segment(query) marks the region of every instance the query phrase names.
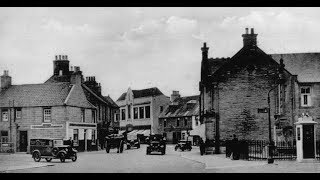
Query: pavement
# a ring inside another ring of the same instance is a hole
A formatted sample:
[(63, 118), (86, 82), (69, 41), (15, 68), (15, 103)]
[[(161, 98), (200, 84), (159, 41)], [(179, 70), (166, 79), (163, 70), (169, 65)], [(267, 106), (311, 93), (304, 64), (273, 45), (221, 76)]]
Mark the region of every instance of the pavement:
[(2, 173), (13, 170), (26, 169), (31, 168), (35, 168), (48, 166), (52, 166), (52, 164), (44, 162), (36, 162), (32, 159), (30, 154), (22, 153), (6, 154), (8, 153), (0, 153), (0, 173)]
[(194, 146), (191, 151), (174, 151), (174, 145), (167, 145), (166, 155), (146, 155), (146, 145), (142, 145), (140, 149), (134, 149), (126, 150), (122, 153), (117, 154), (115, 149), (108, 154), (104, 150), (100, 151), (85, 152), (81, 152), (80, 151), (77, 162), (67, 161), (61, 164), (59, 160), (54, 160), (49, 163), (44, 160), (35, 163), (30, 154), (22, 153), (8, 154), (0, 153), (0, 173), (47, 173), (75, 173), (79, 172), (92, 173), (147, 173), (151, 172), (164, 173), (182, 173), (186, 172), (191, 173), (320, 173), (320, 161), (315, 161), (303, 163), (300, 163), (294, 160), (275, 160), (274, 164), (269, 164), (264, 160), (251, 161), (241, 160), (233, 160), (225, 157), (225, 154), (210, 154), (201, 156), (200, 153), (199, 148)]

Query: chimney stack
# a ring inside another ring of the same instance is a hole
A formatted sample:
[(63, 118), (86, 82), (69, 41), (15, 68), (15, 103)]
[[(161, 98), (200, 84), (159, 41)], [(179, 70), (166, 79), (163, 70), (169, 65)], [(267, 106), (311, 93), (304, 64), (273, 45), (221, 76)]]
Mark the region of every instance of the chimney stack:
[(244, 47), (253, 47), (257, 46), (257, 34), (254, 33), (254, 29), (252, 28), (251, 27), (251, 32), (252, 33), (248, 34), (248, 28), (245, 28), (246, 32), (245, 34), (242, 34), (243, 39), (243, 43)]
[(176, 99), (181, 97), (180, 96), (179, 91), (173, 91), (171, 95), (171, 97), (170, 101), (172, 102)]
[(69, 61), (67, 60), (67, 56), (65, 55), (55, 55), (55, 60), (53, 62), (53, 67), (54, 75), (59, 75), (62, 70), (62, 75), (69, 75), (70, 73), (69, 68), (70, 70), (69, 65)]
[(204, 42), (202, 49), (201, 47), (202, 55), (202, 59), (204, 60), (208, 59), (208, 49), (210, 49), (206, 46), (206, 42)]
[(0, 91), (1, 91), (8, 88), (12, 85), (11, 82), (12, 84), (12, 79), (9, 75), (9, 74), (8, 70), (4, 70), (4, 72), (2, 76), (0, 76)]

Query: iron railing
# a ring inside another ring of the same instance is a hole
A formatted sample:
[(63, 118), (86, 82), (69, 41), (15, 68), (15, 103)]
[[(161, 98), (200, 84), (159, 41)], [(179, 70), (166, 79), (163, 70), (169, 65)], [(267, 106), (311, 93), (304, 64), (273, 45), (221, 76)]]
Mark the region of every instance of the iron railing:
[[(228, 157), (233, 153), (237, 154), (239, 159), (248, 160), (267, 160), (268, 158), (268, 146), (269, 142), (265, 140), (240, 140), (236, 142), (227, 139), (226, 144), (226, 156)], [(275, 142), (275, 147), (273, 150), (273, 158), (276, 160), (291, 160), (296, 159), (296, 145), (295, 141), (277, 141), (279, 142)]]

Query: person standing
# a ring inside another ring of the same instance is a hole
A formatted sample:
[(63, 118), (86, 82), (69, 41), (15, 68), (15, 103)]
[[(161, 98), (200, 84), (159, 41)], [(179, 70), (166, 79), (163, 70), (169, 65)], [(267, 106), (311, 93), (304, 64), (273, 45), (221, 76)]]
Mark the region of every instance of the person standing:
[(238, 144), (238, 139), (235, 134), (233, 134), (233, 138), (231, 142), (231, 145), (232, 149), (231, 147), (232, 153), (231, 151), (232, 155), (232, 160), (239, 160), (239, 154), (238, 150), (239, 146), (238, 147), (239, 142)]

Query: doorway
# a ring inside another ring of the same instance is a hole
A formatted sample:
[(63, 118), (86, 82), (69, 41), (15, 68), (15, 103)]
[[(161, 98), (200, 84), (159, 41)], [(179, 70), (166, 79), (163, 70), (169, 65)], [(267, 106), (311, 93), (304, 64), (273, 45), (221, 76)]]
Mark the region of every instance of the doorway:
[(27, 152), (28, 142), (28, 138), (27, 131), (18, 131), (20, 132), (20, 136), (19, 149), (20, 152)]
[(314, 125), (303, 125), (303, 158), (313, 158), (315, 157), (314, 144)]

